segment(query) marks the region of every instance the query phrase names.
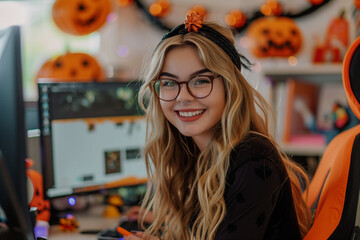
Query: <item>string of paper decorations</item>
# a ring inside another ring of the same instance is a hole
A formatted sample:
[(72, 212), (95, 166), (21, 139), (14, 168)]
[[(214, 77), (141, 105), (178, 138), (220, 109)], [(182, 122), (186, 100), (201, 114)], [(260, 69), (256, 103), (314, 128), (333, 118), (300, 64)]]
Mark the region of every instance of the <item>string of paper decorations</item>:
[[(224, 17), (226, 23), (236, 31), (239, 33), (245, 29), (249, 24), (259, 18), (266, 16), (282, 16), (295, 19), (305, 16), (314, 12), (330, 2), (332, 0), (306, 0), (310, 3), (309, 7), (302, 9), (298, 12), (294, 13), (285, 12), (283, 5), (277, 0), (266, 0), (260, 7), (260, 9), (247, 16), (241, 9), (232, 9)], [(117, 0), (117, 4), (121, 7), (127, 6), (135, 3), (136, 5), (154, 25), (161, 29), (169, 31), (173, 27), (166, 23), (163, 18), (170, 13), (171, 5), (170, 0), (157, 0), (150, 4), (150, 6), (145, 6), (141, 0)], [(207, 13), (207, 9), (202, 5), (193, 5), (187, 12), (196, 11), (202, 14), (206, 17)], [(360, 2), (360, 0), (356, 1)]]

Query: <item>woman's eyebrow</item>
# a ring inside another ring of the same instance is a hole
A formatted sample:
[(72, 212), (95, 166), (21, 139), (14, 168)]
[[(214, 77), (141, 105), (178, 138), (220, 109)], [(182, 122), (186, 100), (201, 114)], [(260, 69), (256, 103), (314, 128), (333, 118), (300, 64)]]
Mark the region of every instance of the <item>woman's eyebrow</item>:
[(173, 78), (178, 78), (178, 77), (170, 73), (166, 72), (161, 72), (163, 73), (160, 73), (159, 77), (166, 76)]
[(191, 74), (191, 77), (204, 73), (209, 72), (211, 72), (209, 69), (205, 68), (206, 69), (202, 69)]
[[(204, 69), (203, 69), (196, 71), (190, 75), (192, 77), (203, 73), (210, 72), (212, 72), (208, 69), (206, 68)], [(164, 72), (160, 73), (159, 77), (165, 76), (178, 79), (179, 78), (175, 75), (168, 72)]]

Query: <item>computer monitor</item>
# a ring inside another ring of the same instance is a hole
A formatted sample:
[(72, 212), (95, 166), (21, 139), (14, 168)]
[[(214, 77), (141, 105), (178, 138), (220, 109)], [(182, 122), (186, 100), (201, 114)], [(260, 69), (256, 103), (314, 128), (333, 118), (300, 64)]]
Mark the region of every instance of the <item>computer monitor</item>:
[(39, 98), (38, 103), (41, 137), (40, 135), (43, 174), (44, 180), (44, 191), (45, 197), (50, 198), (90, 193), (123, 185), (142, 184), (146, 182), (146, 169), (144, 159), (141, 154), (145, 143), (146, 125), (143, 115), (137, 103), (136, 95), (140, 86), (140, 82), (89, 82), (85, 83), (63, 82), (46, 83), (38, 83)]
[(0, 149), (2, 153), (0, 157), (1, 170), (0, 175), (0, 205), (6, 216), (6, 222), (9, 228), (6, 230), (0, 227), (0, 239), (34, 239), (32, 227), (30, 218), (27, 195), (27, 183), (25, 162), (26, 154), (26, 139), (24, 115), (24, 108), (22, 82), (21, 51), (20, 30), (20, 26), (13, 26), (0, 30)]

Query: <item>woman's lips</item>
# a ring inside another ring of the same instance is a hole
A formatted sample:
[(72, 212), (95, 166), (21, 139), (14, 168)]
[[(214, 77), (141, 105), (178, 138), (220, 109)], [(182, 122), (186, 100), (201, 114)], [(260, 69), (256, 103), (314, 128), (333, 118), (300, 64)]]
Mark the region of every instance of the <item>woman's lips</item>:
[(195, 121), (201, 118), (205, 112), (207, 110), (202, 109), (198, 110), (181, 110), (175, 111), (177, 115), (180, 120), (186, 122), (190, 122)]

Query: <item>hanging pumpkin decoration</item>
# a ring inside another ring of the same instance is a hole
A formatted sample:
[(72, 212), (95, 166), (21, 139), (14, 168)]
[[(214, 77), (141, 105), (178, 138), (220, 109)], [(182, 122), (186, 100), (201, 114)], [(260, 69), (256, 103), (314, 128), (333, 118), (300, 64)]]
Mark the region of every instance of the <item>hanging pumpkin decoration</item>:
[(43, 182), (43, 178), (41, 174), (35, 170), (29, 168), (33, 165), (33, 160), (31, 159), (26, 159), (26, 169), (27, 167), (26, 173), (29, 180), (31, 180), (27, 182), (30, 184), (29, 191), (30, 189), (33, 191), (29, 193), (33, 196), (29, 204), (30, 207), (36, 207), (37, 209), (37, 213), (36, 220), (39, 221), (39, 220), (48, 222), (50, 219), (50, 201), (44, 199)]
[(262, 5), (260, 9), (261, 13), (265, 16), (280, 16), (282, 13), (282, 5), (275, 0), (267, 0), (265, 4)]
[(230, 26), (234, 28), (240, 28), (244, 26), (246, 22), (246, 18), (244, 13), (242, 11), (235, 9), (228, 13), (225, 18), (225, 22)]
[(167, 0), (157, 0), (157, 1), (151, 4), (149, 8), (149, 11), (152, 16), (159, 17), (164, 17), (169, 12), (170, 8), (170, 2)]
[(53, 5), (52, 14), (53, 19), (56, 25), (63, 31), (70, 34), (75, 35), (85, 35), (93, 32), (101, 28), (106, 21), (108, 15), (111, 11), (111, 0), (92, 1), (94, 0), (56, 0)]
[(308, 0), (311, 4), (316, 5), (322, 4), (324, 1), (325, 0)]
[(40, 82), (51, 82), (55, 81), (70, 82), (79, 82), (100, 81), (104, 81), (104, 76), (103, 71), (101, 67), (95, 58), (87, 54), (83, 53), (73, 53), (67, 52), (66, 54), (59, 56), (44, 63), (38, 72), (36, 78)]
[(207, 11), (205, 7), (203, 5), (197, 4), (195, 5), (190, 9), (187, 11), (186, 15), (191, 15), (191, 13), (196, 13), (196, 12), (203, 16), (204, 18), (205, 19), (207, 15)]
[(292, 56), (298, 53), (301, 48), (302, 44), (302, 34), (299, 28), (293, 20), (289, 18), (283, 17), (266, 17), (255, 20), (248, 28), (246, 33), (250, 40), (251, 44), (250, 49), (253, 54), (258, 57), (287, 57)]

